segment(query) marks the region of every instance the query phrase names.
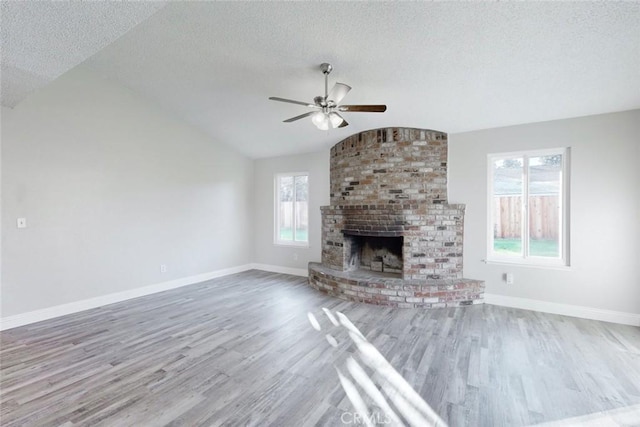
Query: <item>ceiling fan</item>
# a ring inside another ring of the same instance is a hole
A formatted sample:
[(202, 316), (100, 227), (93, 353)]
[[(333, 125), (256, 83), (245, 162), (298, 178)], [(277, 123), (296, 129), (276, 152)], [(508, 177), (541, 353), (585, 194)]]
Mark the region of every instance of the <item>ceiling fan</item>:
[(351, 87), (342, 83), (336, 83), (330, 92), (328, 92), (328, 76), (331, 72), (333, 68), (331, 64), (327, 63), (321, 63), (320, 68), (325, 77), (325, 92), (324, 96), (315, 96), (313, 103), (298, 101), (276, 97), (271, 97), (268, 99), (276, 101), (303, 105), (314, 110), (285, 120), (283, 122), (288, 123), (310, 116), (313, 123), (321, 130), (327, 130), (330, 128), (341, 128), (349, 125), (339, 113), (342, 112), (382, 112), (386, 111), (386, 105), (339, 105), (340, 102), (351, 89)]

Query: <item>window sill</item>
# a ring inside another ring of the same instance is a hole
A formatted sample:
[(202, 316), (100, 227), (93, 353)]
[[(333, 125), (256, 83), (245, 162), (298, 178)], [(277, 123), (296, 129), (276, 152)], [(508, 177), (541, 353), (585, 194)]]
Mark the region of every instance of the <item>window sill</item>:
[(305, 248), (309, 248), (309, 243), (307, 242), (289, 242), (275, 241), (277, 242), (273, 242), (274, 246), (288, 247)]
[(486, 259), (482, 260), (485, 264), (500, 265), (505, 265), (529, 268), (544, 269), (553, 270), (570, 271), (572, 267), (563, 263), (559, 261), (546, 263), (534, 260), (512, 259), (507, 259), (501, 258), (497, 259)]

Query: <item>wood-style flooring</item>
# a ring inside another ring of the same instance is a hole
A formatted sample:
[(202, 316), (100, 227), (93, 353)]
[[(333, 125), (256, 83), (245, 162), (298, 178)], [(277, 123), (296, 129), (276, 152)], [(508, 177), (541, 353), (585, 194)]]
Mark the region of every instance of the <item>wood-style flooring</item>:
[[(238, 425), (310, 426), (365, 425), (353, 422), (353, 407), (341, 386), (336, 372), (354, 352), (346, 331), (333, 326), (321, 308), (344, 313), (443, 420), (451, 426), (520, 426), (585, 416), (596, 417), (600, 411), (633, 411), (640, 403), (640, 328), (487, 305), (442, 309), (393, 309), (342, 301), (321, 294), (307, 286), (305, 278), (254, 270), (1, 332), (0, 425), (5, 426), (193, 426)], [(313, 329), (307, 313), (313, 313), (323, 330)], [(327, 333), (339, 343), (333, 347)]]

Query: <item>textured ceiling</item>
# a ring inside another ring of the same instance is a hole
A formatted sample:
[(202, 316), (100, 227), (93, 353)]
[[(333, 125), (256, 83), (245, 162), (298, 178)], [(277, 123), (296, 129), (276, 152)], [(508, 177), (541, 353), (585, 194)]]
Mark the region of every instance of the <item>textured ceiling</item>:
[(3, 106), (13, 107), (33, 91), (47, 84), (113, 41), (164, 6), (164, 2), (99, 2), (57, 1), (53, 2), (41, 1), (2, 1), (0, 7), (2, 46), (1, 74), (2, 88), (0, 95)]
[[(92, 29), (96, 34), (109, 33), (85, 51), (99, 50), (81, 65), (121, 83), (202, 129), (216, 140), (230, 144), (253, 158), (316, 151), (361, 130), (389, 126), (419, 127), (456, 132), (640, 108), (640, 2), (489, 2), (174, 2), (151, 14), (145, 3), (135, 3), (150, 17), (133, 27), (140, 19), (126, 15), (133, 29), (105, 47), (124, 18), (111, 16), (112, 24)], [(268, 101), (269, 95), (308, 101), (323, 92), (323, 77), (317, 67), (322, 61), (334, 64), (329, 85), (338, 80), (353, 87), (343, 103), (387, 103), (387, 113), (343, 113), (350, 126), (338, 130), (318, 131), (307, 118), (288, 125), (281, 120), (306, 112), (305, 107)], [(32, 63), (21, 64), (16, 57), (9, 64), (38, 78), (54, 75), (70, 63), (60, 64), (56, 43), (45, 43), (47, 50), (30, 52)], [(76, 20), (67, 30), (75, 41), (95, 25)], [(71, 3), (67, 11), (75, 17), (83, 15), (74, 8), (97, 8), (96, 3)], [(30, 17), (20, 24), (26, 28), (41, 21)], [(14, 38), (21, 39), (31, 32), (23, 27)], [(12, 39), (13, 45), (29, 41)], [(6, 41), (3, 18), (3, 49)]]

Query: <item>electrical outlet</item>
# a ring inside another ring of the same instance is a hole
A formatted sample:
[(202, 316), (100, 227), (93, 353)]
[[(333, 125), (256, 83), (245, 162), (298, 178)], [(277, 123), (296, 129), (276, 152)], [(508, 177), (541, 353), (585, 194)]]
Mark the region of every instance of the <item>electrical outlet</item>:
[(162, 273), (166, 273), (167, 271), (167, 266), (165, 264), (161, 264), (160, 267), (160, 272)]
[(511, 285), (514, 283), (514, 277), (513, 273), (505, 273), (504, 275), (504, 279), (506, 283), (506, 284)]
[(298, 255), (299, 254), (295, 253), (293, 255), (293, 260), (296, 261), (298, 260)]

